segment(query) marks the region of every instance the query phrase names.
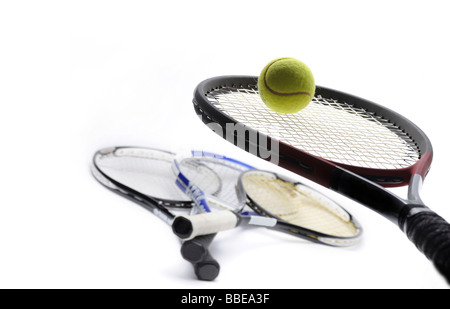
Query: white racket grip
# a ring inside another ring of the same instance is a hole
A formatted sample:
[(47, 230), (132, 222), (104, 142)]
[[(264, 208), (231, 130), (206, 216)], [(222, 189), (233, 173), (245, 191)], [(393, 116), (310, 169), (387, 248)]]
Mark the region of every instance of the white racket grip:
[(233, 212), (226, 210), (217, 211), (188, 216), (182, 215), (176, 217), (172, 225), (172, 229), (177, 236), (184, 240), (190, 240), (198, 236), (212, 234), (234, 228), (238, 223), (238, 217)]

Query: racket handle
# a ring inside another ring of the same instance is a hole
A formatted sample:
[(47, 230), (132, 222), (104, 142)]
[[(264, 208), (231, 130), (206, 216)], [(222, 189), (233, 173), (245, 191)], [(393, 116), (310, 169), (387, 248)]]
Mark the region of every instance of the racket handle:
[(194, 270), (196, 275), (199, 280), (210, 281), (214, 280), (218, 275), (220, 271), (220, 266), (218, 262), (211, 256), (209, 252), (206, 252), (206, 255), (204, 256), (202, 260), (197, 263), (194, 264)]
[(234, 228), (238, 223), (238, 217), (233, 212), (226, 210), (187, 216), (182, 215), (175, 218), (172, 225), (173, 232), (180, 238), (184, 240), (189, 240), (197, 236), (212, 234), (222, 231)]
[(209, 251), (209, 247), (213, 240), (216, 234), (211, 234), (209, 235), (199, 236), (191, 240), (186, 241), (182, 243), (181, 249), (181, 253), (184, 259), (192, 264), (196, 275), (199, 280), (211, 281), (215, 279), (218, 275), (220, 271), (220, 266), (218, 262), (212, 257)]
[(408, 207), (408, 210), (403, 212), (399, 218), (400, 225), (403, 229), (408, 237), (426, 257), (432, 261), (438, 271), (444, 276), (448, 283), (450, 283), (450, 224), (444, 219), (427, 208), (423, 207), (413, 207)]
[(192, 263), (197, 263), (201, 261), (208, 253), (209, 247), (216, 235), (217, 234), (210, 234), (196, 237), (190, 240), (183, 242), (181, 249), (181, 254), (184, 259)]

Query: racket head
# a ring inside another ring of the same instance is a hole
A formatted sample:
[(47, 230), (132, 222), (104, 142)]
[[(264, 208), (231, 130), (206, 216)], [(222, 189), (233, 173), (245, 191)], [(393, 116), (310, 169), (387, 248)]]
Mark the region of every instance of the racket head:
[(106, 187), (134, 201), (137, 201), (149, 208), (156, 215), (165, 221), (170, 224), (174, 217), (180, 213), (189, 213), (193, 206), (193, 202), (177, 188), (171, 169), (173, 159), (175, 154), (160, 149), (133, 147), (112, 147), (100, 150), (95, 153), (91, 167), (92, 173), (97, 180)]
[[(432, 146), (426, 135), (413, 123), (401, 115), (385, 107), (361, 98), (325, 87), (317, 86), (314, 99), (307, 107), (298, 113), (287, 115), (277, 113), (267, 108), (260, 98), (257, 87), (257, 76), (222, 76), (208, 79), (199, 84), (194, 93), (194, 107), (204, 123), (221, 136), (241, 148), (267, 160), (275, 161), (279, 165), (323, 185), (328, 186), (328, 181), (336, 165), (362, 176), (385, 187), (393, 187), (407, 185), (417, 173), (423, 180), (428, 172), (432, 159)], [(239, 125), (245, 129), (245, 134), (239, 134)]]
[(260, 170), (250, 170), (241, 174), (238, 183), (237, 191), (240, 199), (244, 201), (253, 210), (261, 216), (273, 218), (286, 223), (289, 233), (298, 233), (311, 240), (335, 246), (349, 246), (358, 242), (362, 234), (362, 228), (358, 221), (346, 210), (334, 201), (328, 198), (316, 190), (304, 184), (273, 172)]

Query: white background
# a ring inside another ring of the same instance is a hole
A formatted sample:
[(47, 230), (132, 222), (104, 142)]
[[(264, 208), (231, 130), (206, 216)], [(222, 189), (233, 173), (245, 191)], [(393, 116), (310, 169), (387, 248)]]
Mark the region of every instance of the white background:
[(350, 1), (172, 1), (7, 1), (0, 3), (0, 182), (0, 288), (449, 288), (430, 262), (417, 251), (396, 226), (365, 208), (327, 191), (357, 217), (364, 227), (364, 240), (356, 247), (344, 249), (321, 246), (266, 230), (237, 230), (220, 234), (212, 250), (223, 268), (215, 282), (200, 282), (195, 279), (192, 269), (178, 254), (179, 244), (166, 225), (150, 213), (104, 189), (89, 174), (91, 156), (99, 148), (118, 145), (133, 145), (166, 148), (170, 150), (201, 148), (226, 154), (264, 168), (274, 168), (227, 143), (211, 132), (197, 118), (191, 104), (193, 90), (198, 82), (209, 77), (228, 74), (258, 75), (265, 64), (274, 58), (289, 56), (303, 60), (313, 71), (317, 84), (342, 90), (385, 105), (403, 114), (424, 130), (432, 141), (435, 153), (432, 169), (423, 187), (422, 198), (436, 211), (450, 221), (450, 205), (448, 201), (448, 121), (450, 60), (448, 1)]

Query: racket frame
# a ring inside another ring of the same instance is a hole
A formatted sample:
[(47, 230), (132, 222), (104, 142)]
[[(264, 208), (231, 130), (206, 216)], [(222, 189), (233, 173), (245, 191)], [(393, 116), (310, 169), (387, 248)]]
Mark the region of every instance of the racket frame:
[[(258, 78), (254, 76), (222, 76), (208, 79), (200, 83), (195, 89), (193, 102), (195, 110), (203, 122), (207, 125), (211, 123), (217, 124), (223, 130), (220, 132), (214, 124), (214, 131), (235, 145), (263, 159), (277, 162), (279, 166), (311, 180), (321, 185), (358, 200), (362, 200), (367, 205), (401, 227), (403, 230), (398, 214), (405, 210), (406, 205), (408, 209), (416, 207), (423, 208), (422, 205), (410, 205), (412, 200), (420, 201), (418, 190), (421, 183), (428, 173), (433, 157), (431, 143), (425, 133), (413, 123), (394, 111), (372, 102), (343, 92), (320, 86), (316, 87), (315, 96), (330, 97), (367, 110), (378, 115), (382, 115), (396, 123), (401, 128), (412, 135), (421, 152), (419, 160), (414, 164), (406, 168), (392, 169), (378, 169), (354, 166), (331, 161), (308, 153), (253, 129), (235, 120), (210, 103), (205, 94), (226, 87), (238, 87), (254, 88)], [(383, 187), (398, 187), (410, 184), (409, 193), (410, 200), (406, 201), (381, 187), (375, 190), (366, 198), (354, 190), (355, 186), (365, 189), (372, 186), (374, 182)], [(249, 133), (244, 135), (233, 132), (234, 136), (225, 136), (231, 132), (225, 130), (228, 124), (244, 126)], [(382, 192), (386, 195), (391, 205), (386, 208), (387, 202), (376, 197)], [(277, 144), (276, 151), (272, 151), (267, 146)], [(250, 139), (249, 136), (258, 136), (257, 140)], [(255, 154), (249, 151), (257, 150)], [(368, 184), (367, 179), (373, 183)], [(266, 157), (269, 152), (271, 157)]]

